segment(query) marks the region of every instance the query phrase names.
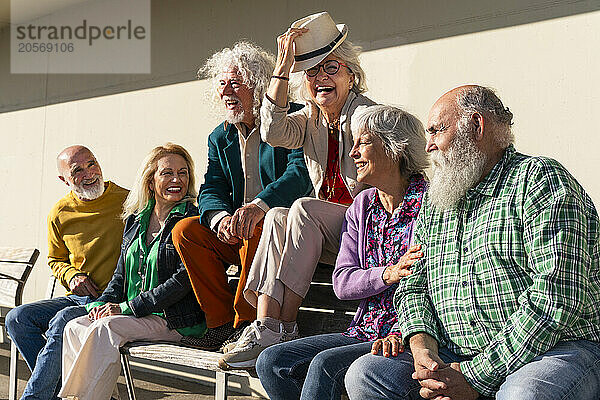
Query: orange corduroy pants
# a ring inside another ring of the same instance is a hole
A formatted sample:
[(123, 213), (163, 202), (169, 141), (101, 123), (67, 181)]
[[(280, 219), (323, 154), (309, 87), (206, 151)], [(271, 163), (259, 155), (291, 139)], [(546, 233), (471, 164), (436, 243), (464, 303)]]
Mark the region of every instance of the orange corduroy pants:
[[(244, 299), (243, 292), (246, 283), (248, 272), (252, 263), (262, 231), (262, 220), (257, 224), (252, 238), (233, 245), (222, 242), (217, 237), (216, 233), (200, 223), (199, 217), (190, 217), (179, 221), (172, 230), (173, 242), (188, 272), (195, 295), (205, 315), (208, 328), (215, 328), (233, 320), (236, 327), (243, 321), (253, 321), (256, 317), (256, 310)], [(231, 292), (226, 273), (226, 269), (232, 264), (241, 266), (240, 276), (235, 295)]]

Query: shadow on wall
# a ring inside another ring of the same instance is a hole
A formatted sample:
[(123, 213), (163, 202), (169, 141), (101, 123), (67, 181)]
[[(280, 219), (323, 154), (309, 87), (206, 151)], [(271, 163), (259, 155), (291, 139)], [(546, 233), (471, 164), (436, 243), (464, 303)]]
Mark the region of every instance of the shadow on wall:
[[(275, 37), (285, 31), (292, 21), (323, 9), (322, 1), (311, 0), (297, 1), (270, 1), (252, 2), (240, 0), (214, 1), (178, 0), (153, 0), (151, 10), (151, 74), (10, 74), (10, 30), (0, 31), (0, 113), (63, 102), (149, 88), (194, 80), (198, 66), (215, 51), (244, 38), (275, 52)], [(455, 1), (439, 0), (422, 1), (394, 0), (381, 0), (370, 2), (362, 0), (328, 0), (327, 9), (336, 21), (349, 25), (349, 38), (367, 51), (488, 30), (507, 27), (600, 10), (600, 1), (516, 0), (459, 0)]]

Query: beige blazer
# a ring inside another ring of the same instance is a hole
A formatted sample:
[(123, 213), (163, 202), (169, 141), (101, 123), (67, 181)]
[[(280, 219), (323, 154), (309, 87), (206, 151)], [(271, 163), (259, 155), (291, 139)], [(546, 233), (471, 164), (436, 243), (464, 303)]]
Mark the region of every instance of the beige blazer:
[[(327, 165), (328, 147), (328, 136), (327, 122), (325, 117), (314, 103), (310, 102), (302, 109), (291, 114), (287, 114), (288, 107), (279, 107), (266, 97), (262, 103), (260, 112), (261, 116), (260, 132), (262, 140), (271, 145), (293, 149), (303, 147), (305, 161), (314, 189), (314, 193), (318, 194), (322, 184)], [(341, 112), (340, 121), (340, 136), (339, 140), (340, 170), (344, 180), (352, 197), (354, 197), (367, 186), (356, 181), (356, 168), (353, 160), (349, 155), (353, 142), (350, 124), (352, 115), (358, 106), (363, 105), (371, 106), (377, 103), (362, 95), (350, 92)]]

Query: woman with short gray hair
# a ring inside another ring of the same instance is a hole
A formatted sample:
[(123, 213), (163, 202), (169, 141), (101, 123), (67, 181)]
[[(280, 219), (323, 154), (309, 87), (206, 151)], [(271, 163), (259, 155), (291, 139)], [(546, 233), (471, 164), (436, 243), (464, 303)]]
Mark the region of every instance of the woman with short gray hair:
[(424, 128), (417, 118), (398, 108), (382, 105), (357, 108), (352, 118), (353, 149), (349, 152), (357, 168), (357, 181), (372, 186), (358, 194), (346, 212), (340, 248), (332, 278), (335, 293), (342, 300), (360, 300), (359, 307), (349, 328), (343, 333), (326, 334), (294, 340), (267, 348), (258, 357), (256, 369), (263, 386), (272, 400), (297, 398), (306, 399), (339, 399), (344, 386), (345, 372), (354, 360), (371, 351), (373, 343), (380, 343), (392, 335), (401, 336), (397, 324), (397, 316), (392, 300), (399, 281), (410, 273), (410, 266), (423, 255), (419, 245), (411, 246), (413, 224), (419, 211), (426, 186), (423, 171), (428, 165)]
[(421, 122), (413, 115), (395, 107), (384, 105), (376, 105), (368, 107), (363, 106), (358, 107), (352, 118), (353, 131), (364, 132), (369, 132), (380, 140), (387, 156), (399, 165), (402, 175), (408, 177), (414, 174), (422, 173), (429, 165), (429, 159), (425, 151), (426, 141), (424, 135), (424, 128)]

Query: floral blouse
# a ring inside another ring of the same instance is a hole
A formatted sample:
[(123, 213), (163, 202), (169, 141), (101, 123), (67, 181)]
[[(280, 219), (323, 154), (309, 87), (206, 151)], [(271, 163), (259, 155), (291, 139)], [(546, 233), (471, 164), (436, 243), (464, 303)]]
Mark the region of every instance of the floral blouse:
[[(390, 216), (386, 211), (376, 191), (367, 209), (368, 213), (366, 249), (366, 264), (368, 268), (384, 265), (389, 266), (397, 263), (403, 254), (408, 250), (410, 243), (411, 222), (415, 219), (420, 209), (422, 200), (427, 185), (422, 175), (416, 174), (411, 177), (403, 202)], [(368, 298), (363, 318), (354, 325), (347, 329), (344, 335), (364, 341), (372, 341), (386, 336), (391, 333), (401, 334), (397, 328), (397, 315), (393, 303), (393, 299), (397, 284), (393, 284), (383, 292)]]

